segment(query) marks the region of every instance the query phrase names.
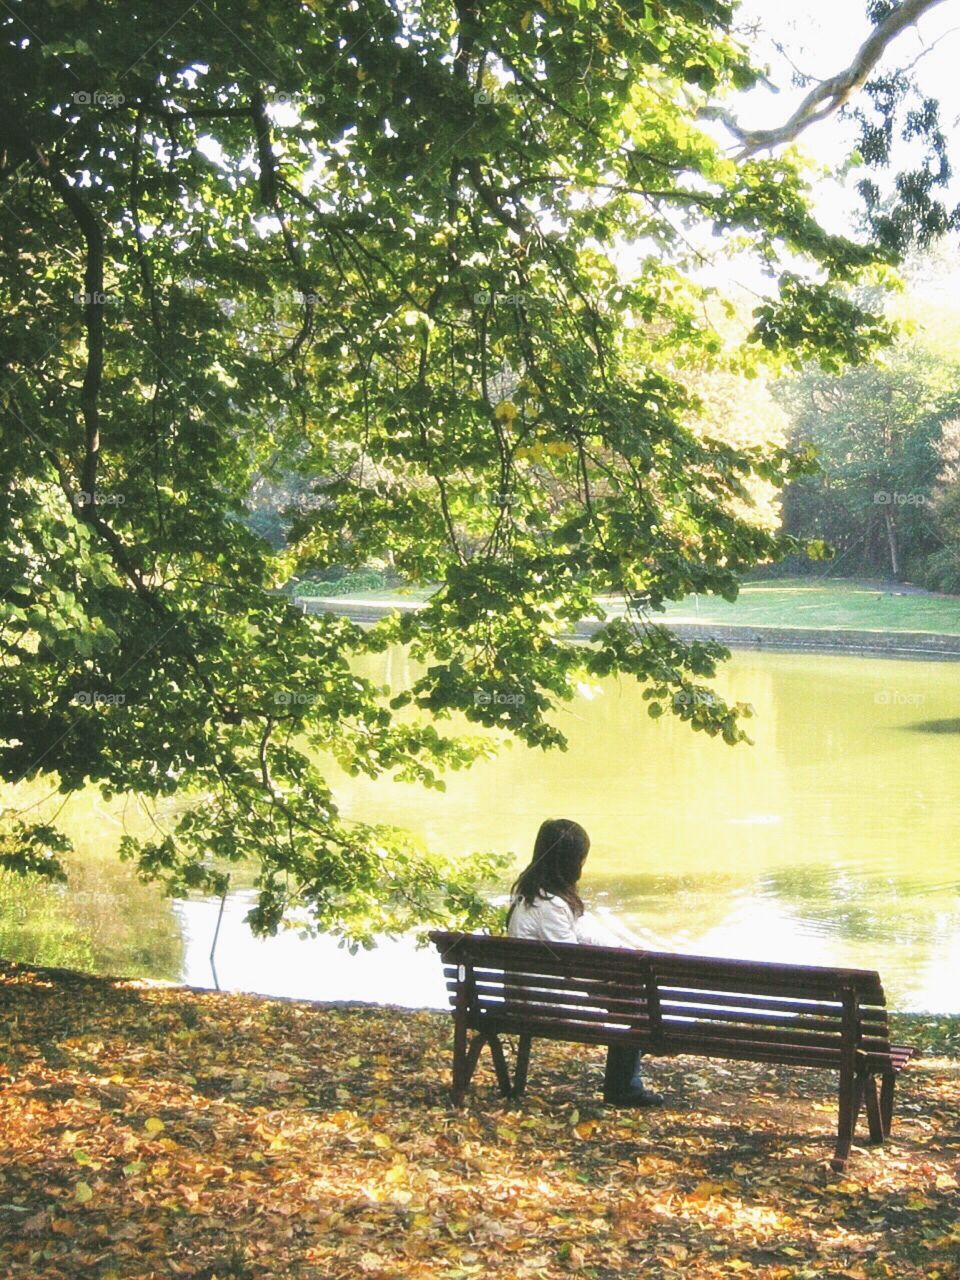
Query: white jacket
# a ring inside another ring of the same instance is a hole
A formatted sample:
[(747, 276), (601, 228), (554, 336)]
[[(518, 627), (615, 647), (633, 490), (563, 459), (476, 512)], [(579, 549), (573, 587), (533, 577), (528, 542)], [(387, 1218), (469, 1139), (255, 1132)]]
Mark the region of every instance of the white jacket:
[(569, 904), (560, 896), (544, 895), (535, 899), (529, 907), (522, 898), (516, 900), (508, 923), (508, 936), (516, 938), (622, 947), (636, 945), (633, 940), (620, 936), (587, 913), (578, 918)]

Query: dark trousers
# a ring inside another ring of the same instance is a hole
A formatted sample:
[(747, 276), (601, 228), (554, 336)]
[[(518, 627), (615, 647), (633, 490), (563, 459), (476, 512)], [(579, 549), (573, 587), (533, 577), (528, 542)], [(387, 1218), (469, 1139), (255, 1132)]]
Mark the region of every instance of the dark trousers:
[(604, 1098), (611, 1099), (621, 1097), (629, 1091), (635, 1074), (639, 1072), (642, 1055), (639, 1051), (629, 1046), (615, 1045), (608, 1047), (604, 1081)]

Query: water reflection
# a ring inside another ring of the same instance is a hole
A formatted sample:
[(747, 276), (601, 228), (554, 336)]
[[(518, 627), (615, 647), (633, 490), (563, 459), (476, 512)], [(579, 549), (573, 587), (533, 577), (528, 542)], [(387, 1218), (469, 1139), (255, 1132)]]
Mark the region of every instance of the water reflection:
[[(731, 749), (671, 721), (651, 722), (634, 685), (614, 679), (560, 711), (558, 718), (570, 740), (569, 752), (544, 754), (515, 747), (463, 774), (452, 774), (443, 794), (403, 784), (339, 777), (334, 787), (347, 815), (409, 826), (430, 846), (456, 855), (480, 848), (510, 849), (523, 862), (542, 817), (566, 814), (584, 823), (594, 840), (583, 886), (597, 909), (615, 911), (651, 948), (879, 968), (891, 999), (901, 1007), (960, 1012), (960, 905), (956, 851), (960, 834), (960, 780), (952, 734), (960, 723), (960, 665), (828, 656), (738, 653), (722, 673), (721, 692), (757, 708), (751, 730), (756, 746)], [(0, 952), (13, 958), (212, 983), (209, 956), (220, 900), (169, 904), (114, 859), (119, 832), (139, 821), (135, 810), (80, 796), (67, 814), (78, 849), (69, 893), (0, 878)], [(324, 999), (381, 999), (413, 1005), (444, 1002), (435, 956), (401, 941), (353, 958), (328, 940), (302, 941), (292, 932), (264, 942), (252, 941), (242, 921), (250, 902), (249, 878), (237, 867), (215, 958), (221, 986)], [(406, 654), (398, 650), (368, 661), (370, 675), (399, 687), (415, 676)]]
[(960, 733), (960, 718), (938, 720), (929, 720), (903, 725), (903, 729), (914, 732), (941, 734), (955, 734)]
[[(378, 1002), (414, 1007), (446, 1005), (446, 993), (439, 964), (433, 949), (418, 949), (412, 941), (383, 941), (375, 951), (351, 955), (330, 938), (301, 939), (295, 931), (283, 931), (276, 938), (252, 939), (243, 919), (253, 902), (252, 892), (242, 889), (227, 899), (215, 954), (215, 971), (221, 987), (295, 998)], [(205, 988), (215, 984), (209, 955), (220, 908), (219, 898), (196, 901), (178, 901), (175, 906), (185, 946), (182, 980), (189, 984)]]

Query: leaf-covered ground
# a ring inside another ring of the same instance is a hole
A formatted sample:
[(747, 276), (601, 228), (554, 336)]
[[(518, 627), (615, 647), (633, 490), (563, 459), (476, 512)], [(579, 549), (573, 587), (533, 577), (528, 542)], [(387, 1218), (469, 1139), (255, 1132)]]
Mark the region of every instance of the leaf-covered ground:
[(5, 1280), (97, 1280), (182, 1277), (305, 1280), (502, 1277), (745, 1276), (780, 1277), (954, 1277), (960, 1275), (960, 1021), (901, 1020), (897, 1032), (928, 1050), (901, 1082), (894, 1140), (884, 1149), (856, 1148), (844, 1176), (828, 1171), (835, 1117), (833, 1075), (683, 1059), (653, 1063), (649, 1074), (671, 1099), (663, 1111), (634, 1113), (605, 1109), (598, 1093), (604, 1051), (535, 1043), (529, 1094), (521, 1107), (501, 1105), (486, 1061), (466, 1111), (450, 1109), (447, 1090), (451, 1031), (447, 1016), (377, 1007), (332, 1007), (106, 980), (0, 964), (0, 1270)]

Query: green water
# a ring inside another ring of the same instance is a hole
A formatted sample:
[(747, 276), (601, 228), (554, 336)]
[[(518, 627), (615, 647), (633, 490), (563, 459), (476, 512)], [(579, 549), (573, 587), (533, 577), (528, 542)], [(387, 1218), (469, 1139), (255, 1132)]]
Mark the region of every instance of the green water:
[[(717, 687), (727, 697), (754, 704), (753, 745), (730, 748), (670, 720), (650, 721), (635, 685), (613, 681), (585, 692), (558, 714), (571, 749), (546, 755), (515, 746), (462, 774), (451, 774), (443, 795), (388, 781), (341, 779), (336, 791), (347, 814), (409, 826), (435, 848), (458, 854), (479, 848), (509, 849), (523, 862), (542, 817), (573, 816), (593, 837), (582, 888), (593, 906), (615, 913), (649, 945), (665, 949), (879, 968), (892, 1001), (901, 1007), (960, 1012), (960, 664), (740, 652), (726, 665)], [(14, 890), (0, 880), (0, 955), (209, 982), (206, 959), (215, 918), (215, 903), (167, 904), (109, 857), (122, 827), (143, 820), (129, 803), (125, 815), (87, 796), (72, 801), (66, 817), (79, 849), (77, 890)], [(439, 1001), (431, 959), (394, 948), (356, 965), (341, 953), (289, 938), (255, 945), (244, 934), (241, 893), (228, 910), (217, 954), (220, 982), (278, 993), (369, 997), (388, 972), (406, 1003)], [(411, 676), (400, 651), (382, 657), (369, 673), (400, 688)], [(42, 895), (31, 915), (22, 898), (32, 891)]]

